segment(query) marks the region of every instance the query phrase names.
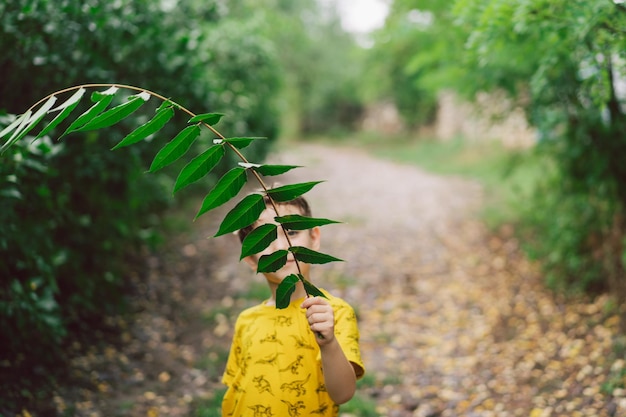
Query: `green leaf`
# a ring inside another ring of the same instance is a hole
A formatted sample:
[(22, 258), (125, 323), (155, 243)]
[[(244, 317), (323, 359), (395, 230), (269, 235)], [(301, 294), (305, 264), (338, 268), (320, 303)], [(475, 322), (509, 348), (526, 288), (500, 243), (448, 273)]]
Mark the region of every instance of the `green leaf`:
[(76, 108), (83, 96), (87, 89), (81, 87), (67, 100), (63, 103), (54, 109), (52, 109), (49, 113), (61, 110), (61, 112), (39, 133), (36, 138), (40, 138), (44, 136), (50, 132), (64, 120), (68, 117), (71, 112)]
[(240, 201), (224, 218), (215, 237), (236, 231), (252, 224), (258, 219), (260, 215), (266, 207), (263, 196), (259, 194), (250, 194)]
[(279, 250), (270, 254), (261, 256), (258, 261), (257, 270), (258, 273), (264, 272), (268, 273), (270, 272), (274, 272), (280, 269), (287, 263), (288, 250)]
[(246, 169), (237, 167), (232, 169), (222, 176), (205, 198), (200, 209), (195, 217), (196, 219), (201, 215), (225, 203), (237, 195), (247, 181)]
[(245, 238), (242, 243), (242, 246), (240, 260), (246, 257), (260, 252), (267, 248), (273, 241), (277, 239), (277, 225), (269, 223), (260, 226), (251, 231)]
[[(2, 133), (7, 132), (2, 136), (5, 136), (12, 132), (13, 133), (0, 149), (0, 153), (4, 152), (7, 149), (14, 143), (13, 138), (20, 134), (20, 133), (28, 123), (29, 120), (33, 112), (29, 110), (20, 116), (12, 123), (5, 129), (4, 129)], [(11, 130), (8, 130), (10, 126)]]
[(117, 91), (117, 88), (110, 88), (104, 92), (92, 94), (92, 99), (96, 103), (72, 122), (72, 123), (61, 136), (61, 137), (78, 130), (81, 127), (90, 121), (104, 110), (112, 101)]
[(190, 161), (181, 171), (176, 181), (174, 188), (174, 192), (175, 192), (196, 181), (204, 177), (217, 165), (224, 155), (225, 151), (222, 145), (216, 145), (211, 147), (201, 154)]
[(124, 119), (140, 108), (143, 104), (149, 100), (150, 96), (147, 92), (143, 92), (136, 95), (130, 96), (127, 102), (114, 107), (98, 115), (81, 127), (76, 130), (79, 131), (95, 130), (109, 127)]
[(340, 223), (336, 221), (323, 218), (315, 218), (307, 217), (296, 214), (292, 214), (290, 215), (275, 217), (275, 220), (282, 225), (285, 229), (292, 230), (304, 230), (323, 225)]
[(117, 145), (112, 148), (113, 150), (136, 143), (140, 141), (162, 129), (173, 116), (175, 110), (171, 107), (159, 108), (156, 114), (151, 120), (140, 126), (128, 135), (121, 141)]
[(228, 138), (223, 141), (226, 142), (232, 145), (238, 149), (243, 149), (248, 146), (254, 141), (256, 140), (267, 139), (263, 137), (237, 137), (233, 138)]
[(0, 132), (0, 138), (1, 138), (7, 135), (13, 131), (18, 128), (19, 125), (29, 118), (32, 113), (33, 112), (26, 112), (18, 117), (11, 123), (1, 131)]
[(111, 86), (106, 90), (101, 92), (99, 91), (94, 91), (91, 95), (91, 101), (95, 103), (99, 101), (108, 96), (114, 96), (119, 90), (119, 88), (115, 86)]
[(33, 116), (29, 118), (29, 125), (25, 127), (24, 131), (18, 136), (22, 137), (24, 136), (33, 128), (47, 115), (49, 111), (57, 100), (56, 96), (51, 96), (37, 111)]
[(276, 307), (279, 309), (283, 309), (289, 306), (291, 300), (291, 296), (294, 292), (297, 284), (301, 279), (295, 274), (291, 274), (284, 278), (277, 288), (276, 295)]
[(154, 158), (150, 167), (149, 172), (154, 172), (174, 162), (187, 152), (195, 140), (200, 135), (201, 131), (199, 125), (193, 125), (187, 127), (177, 134), (175, 138), (173, 139), (160, 150)]
[(315, 182), (310, 182), (295, 184), (287, 185), (268, 190), (267, 193), (274, 201), (279, 202), (284, 202), (292, 200), (307, 192), (322, 181)]
[(310, 282), (304, 279), (302, 279), (306, 293), (312, 296), (319, 296), (324, 298), (328, 298), (323, 292)]
[(57, 96), (51, 96), (37, 111), (33, 116), (29, 118), (29, 122), (33, 122), (33, 125), (28, 127), (29, 130), (45, 116), (53, 106), (57, 100)]
[(207, 113), (203, 114), (197, 115), (191, 118), (188, 122), (189, 124), (194, 123), (202, 122), (212, 126), (218, 123), (224, 115), (220, 113)]
[(295, 258), (299, 261), (310, 264), (323, 264), (336, 261), (342, 261), (341, 259), (325, 254), (315, 251), (305, 247), (299, 246), (294, 246), (289, 248), (289, 251), (293, 253)]
[(262, 165), (254, 169), (257, 172), (261, 175), (266, 176), (271, 176), (280, 175), (285, 173), (295, 168), (298, 168), (302, 166), (290, 165)]
[(55, 96), (51, 96), (34, 114), (30, 115), (30, 111), (25, 113), (28, 117), (23, 118), (20, 124), (0, 150), (0, 152), (16, 143), (30, 132), (45, 116), (55, 103), (57, 99)]

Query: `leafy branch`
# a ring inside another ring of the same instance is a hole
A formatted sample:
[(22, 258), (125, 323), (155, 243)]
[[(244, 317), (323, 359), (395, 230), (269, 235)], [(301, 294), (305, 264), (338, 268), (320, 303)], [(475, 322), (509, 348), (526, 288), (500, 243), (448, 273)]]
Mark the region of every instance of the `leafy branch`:
[[(84, 84), (57, 91), (39, 100), (0, 132), (0, 157), (15, 143), (26, 137), (49, 116), (53, 117), (33, 139), (39, 139), (53, 132), (62, 123), (69, 124), (59, 138), (75, 133), (108, 128), (131, 116), (153, 97), (161, 101), (152, 119), (137, 127), (111, 149), (115, 150), (138, 143), (156, 134), (169, 123), (177, 111), (185, 113), (190, 117), (185, 128), (157, 152), (148, 171), (155, 172), (175, 162), (185, 155), (200, 135), (202, 127), (208, 129), (216, 136), (212, 145), (189, 161), (181, 170), (173, 186), (174, 193), (207, 176), (218, 164), (229, 150), (241, 160), (237, 166), (224, 173), (205, 197), (195, 218), (200, 216), (230, 201), (237, 196), (247, 182), (250, 172), (263, 191), (245, 196), (225, 215), (214, 237), (224, 235), (252, 225), (265, 209), (267, 200), (277, 215), (274, 220), (279, 224), (266, 224), (253, 230), (242, 242), (241, 258), (261, 252), (277, 239), (279, 225), (288, 243), (288, 249), (276, 251), (259, 259), (257, 272), (275, 272), (285, 265), (290, 251), (295, 258), (298, 274), (291, 274), (282, 281), (277, 290), (276, 308), (286, 308), (297, 284), (302, 283), (307, 295), (325, 296), (320, 290), (303, 277), (299, 263), (323, 264), (341, 259), (302, 247), (293, 246), (287, 230), (304, 230), (337, 222), (331, 220), (296, 215), (280, 216), (278, 208), (279, 203), (289, 202), (309, 191), (321, 181), (285, 185), (269, 189), (262, 177), (280, 175), (300, 166), (293, 165), (252, 164), (240, 151), (261, 137), (226, 137), (213, 127), (221, 120), (223, 113), (196, 114), (160, 94), (135, 86), (120, 84)], [(93, 91), (90, 96), (91, 106), (71, 121), (70, 116), (84, 99), (88, 89), (104, 89), (103, 91)], [(119, 104), (113, 105), (120, 92), (125, 90), (135, 92)], [(56, 106), (59, 96), (73, 93), (62, 103)]]

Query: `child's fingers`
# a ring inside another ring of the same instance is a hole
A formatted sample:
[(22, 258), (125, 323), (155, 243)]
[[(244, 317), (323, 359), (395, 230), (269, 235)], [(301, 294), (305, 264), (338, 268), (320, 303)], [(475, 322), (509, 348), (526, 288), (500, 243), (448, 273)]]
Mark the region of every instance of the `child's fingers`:
[(326, 305), (330, 306), (327, 300), (321, 297), (308, 297), (307, 296), (301, 305), (301, 307), (307, 309), (314, 305)]
[(315, 322), (323, 321), (327, 320), (332, 322), (334, 318), (334, 313), (332, 307), (327, 303), (322, 302), (318, 304), (313, 304), (304, 308), (306, 308), (306, 315), (311, 323), (312, 318)]
[(332, 319), (329, 320), (327, 315), (321, 316), (323, 315), (315, 314), (309, 318), (309, 325), (312, 331), (317, 334), (322, 335), (322, 339), (326, 339), (327, 340), (332, 339), (334, 332), (334, 327)]
[(310, 324), (319, 323), (325, 323), (334, 324), (334, 316), (332, 310), (329, 311), (327, 310), (311, 311), (311, 308), (307, 312), (307, 318)]
[(334, 333), (334, 312), (328, 301), (320, 297), (312, 297), (307, 299), (302, 303), (302, 307), (306, 309), (306, 314), (311, 330), (318, 335), (318, 342), (332, 340)]

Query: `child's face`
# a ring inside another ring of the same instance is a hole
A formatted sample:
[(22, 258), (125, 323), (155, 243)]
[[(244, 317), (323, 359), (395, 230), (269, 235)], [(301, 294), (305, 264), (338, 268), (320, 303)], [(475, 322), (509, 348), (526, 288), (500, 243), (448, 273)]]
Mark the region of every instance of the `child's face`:
[[(314, 250), (318, 250), (320, 245), (320, 230), (318, 226), (312, 229), (299, 231), (297, 230), (288, 230), (287, 233), (292, 246), (302, 246)], [(281, 227), (278, 227), (278, 238), (273, 242), (263, 251), (243, 259), (256, 271), (258, 265), (258, 261), (261, 256), (270, 254), (281, 249), (285, 250), (290, 246)], [(299, 273), (293, 254), (289, 253), (286, 265), (278, 271), (264, 274), (270, 283), (279, 284), (287, 275)], [(277, 215), (272, 207), (267, 207), (261, 214), (259, 218), (255, 224), (255, 228), (263, 224), (271, 223), (277, 224), (274, 219)], [(298, 208), (292, 205), (279, 205), (278, 208), (280, 217), (291, 214), (302, 214)], [(310, 265), (300, 262), (300, 272), (307, 280), (308, 278)]]

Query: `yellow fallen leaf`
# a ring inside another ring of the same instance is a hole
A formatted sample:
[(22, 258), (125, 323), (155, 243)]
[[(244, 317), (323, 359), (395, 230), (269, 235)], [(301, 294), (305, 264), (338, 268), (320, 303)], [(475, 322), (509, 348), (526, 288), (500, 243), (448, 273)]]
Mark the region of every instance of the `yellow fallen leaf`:
[(620, 321), (620, 317), (618, 315), (614, 315), (605, 320), (604, 325), (609, 328), (618, 326)]

